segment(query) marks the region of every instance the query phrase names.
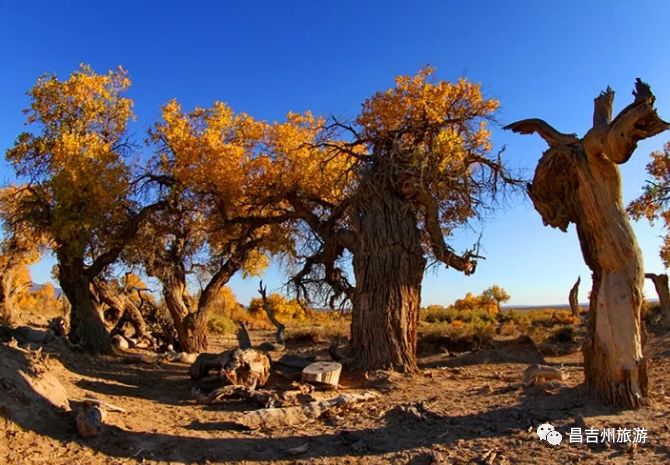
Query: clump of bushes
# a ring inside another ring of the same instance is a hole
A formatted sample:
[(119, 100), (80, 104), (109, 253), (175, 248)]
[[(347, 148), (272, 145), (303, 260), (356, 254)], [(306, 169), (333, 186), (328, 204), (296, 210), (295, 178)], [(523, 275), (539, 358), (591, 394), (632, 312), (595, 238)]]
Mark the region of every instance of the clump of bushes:
[[(495, 336), (514, 337), (524, 334), (530, 336), (538, 344), (545, 341), (571, 343), (577, 342), (579, 332), (576, 327), (582, 322), (567, 309), (552, 309), (506, 310), (500, 308), (500, 303), (508, 299), (509, 295), (501, 288), (495, 286), (478, 295), (469, 293), (449, 306), (431, 305), (421, 310), (419, 331), (422, 339), (428, 343), (447, 340), (454, 347), (474, 350), (488, 346)], [(491, 290), (495, 287), (495, 293)]]

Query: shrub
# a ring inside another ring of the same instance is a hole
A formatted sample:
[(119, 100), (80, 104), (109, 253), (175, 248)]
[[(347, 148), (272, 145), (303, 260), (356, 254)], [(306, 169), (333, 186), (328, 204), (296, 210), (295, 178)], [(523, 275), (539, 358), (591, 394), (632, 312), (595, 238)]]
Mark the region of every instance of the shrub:
[(566, 325), (558, 328), (554, 329), (551, 339), (556, 342), (563, 343), (575, 343), (577, 336), (577, 331), (573, 325)]

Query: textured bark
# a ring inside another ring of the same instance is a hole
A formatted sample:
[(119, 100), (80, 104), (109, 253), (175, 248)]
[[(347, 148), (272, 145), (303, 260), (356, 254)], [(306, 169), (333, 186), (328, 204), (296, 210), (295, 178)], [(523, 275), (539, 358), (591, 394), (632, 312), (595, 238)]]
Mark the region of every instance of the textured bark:
[(190, 311), (194, 301), (188, 294), (184, 277), (184, 281), (175, 279), (163, 281), (163, 294), (166, 305), (172, 317), (182, 351), (190, 353), (197, 353), (204, 352), (207, 348), (208, 341), (207, 332), (207, 316), (205, 308), (201, 308), (197, 311)]
[(11, 280), (8, 272), (4, 272), (0, 278), (0, 324), (4, 324), (8, 325), (12, 323), (12, 304), (10, 296), (11, 296)]
[(667, 129), (668, 125), (659, 118), (653, 106), (654, 98), (648, 86), (637, 80), (634, 101), (611, 122), (613, 92), (609, 89), (595, 99), (594, 126), (581, 140), (573, 135), (561, 134), (542, 120), (526, 120), (511, 124), (506, 128), (524, 134), (538, 132), (551, 146), (542, 156), (529, 189), (529, 195), (545, 224), (565, 231), (570, 223), (575, 223), (585, 262), (593, 272), (590, 302), (588, 336), (583, 346), (586, 386), (605, 403), (624, 408), (637, 408), (646, 403), (648, 386), (646, 361), (642, 352), (641, 317), (643, 271), (641, 254), (622, 202), (621, 178), (617, 164), (627, 162), (639, 141)]
[(74, 343), (79, 345), (85, 352), (93, 354), (109, 353), (111, 349), (111, 344), (102, 314), (102, 310), (97, 303), (91, 290), (91, 281), (84, 270), (83, 260), (64, 260), (59, 257), (59, 280), (60, 286), (71, 305), (70, 330), (69, 338)]
[(670, 291), (668, 281), (668, 274), (662, 274), (646, 273), (645, 278), (652, 280), (659, 298), (659, 303), (661, 311), (661, 325), (665, 328), (670, 328)]
[(115, 327), (111, 332), (112, 334), (120, 332), (123, 325), (127, 322), (131, 323), (135, 331), (135, 338), (146, 338), (146, 324), (138, 307), (122, 292), (114, 288), (113, 284), (99, 280), (94, 280), (94, 288), (100, 300), (110, 307), (116, 309), (119, 314), (119, 319)]
[(222, 262), (196, 300), (187, 290), (187, 276), (186, 265), (188, 253), (185, 251), (188, 240), (189, 230), (178, 235), (174, 242), (167, 245), (158, 240), (154, 250), (144, 257), (145, 267), (149, 275), (158, 278), (162, 283), (164, 300), (174, 323), (182, 350), (189, 353), (203, 352), (207, 349), (208, 339), (207, 323), (209, 314), (219, 293), (237, 271), (243, 266), (251, 251), (259, 247), (263, 238), (254, 237), (251, 232), (239, 239), (237, 243), (230, 244), (228, 256)]
[(578, 279), (575, 283), (571, 289), (569, 293), (569, 303), (572, 315), (579, 318), (580, 313), (579, 300), (578, 299), (579, 286), (581, 282), (581, 277), (578, 277)]
[(380, 187), (376, 190), (362, 193), (367, 195), (358, 205), (356, 216), (358, 235), (357, 252), (352, 259), (356, 281), (356, 290), (353, 297), (353, 311), (351, 327), (351, 366), (362, 370), (391, 369), (408, 372), (416, 370), (416, 334), (419, 316), (421, 285), (426, 262), (421, 244), (415, 211), (408, 200), (401, 198), (389, 188)]

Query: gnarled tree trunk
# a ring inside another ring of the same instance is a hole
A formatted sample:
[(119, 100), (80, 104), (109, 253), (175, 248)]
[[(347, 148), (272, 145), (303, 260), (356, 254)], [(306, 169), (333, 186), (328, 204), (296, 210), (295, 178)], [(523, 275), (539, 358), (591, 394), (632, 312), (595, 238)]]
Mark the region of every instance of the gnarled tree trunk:
[(111, 344), (102, 314), (102, 310), (96, 302), (91, 289), (91, 281), (85, 271), (82, 259), (67, 260), (59, 258), (59, 271), (58, 275), (60, 286), (71, 304), (70, 331), (69, 337), (72, 342), (79, 345), (85, 352), (93, 354), (111, 353)]
[(130, 298), (117, 288), (111, 283), (98, 279), (94, 280), (94, 290), (98, 295), (100, 301), (119, 312), (119, 318), (114, 328), (111, 333), (120, 332), (125, 322), (130, 322), (134, 329), (136, 338), (145, 338), (147, 335), (146, 324), (142, 315), (138, 307), (132, 302)]
[(206, 309), (200, 308), (191, 310), (191, 306), (195, 305), (195, 300), (188, 295), (185, 280), (173, 279), (165, 279), (163, 282), (163, 293), (166, 305), (172, 317), (182, 351), (189, 353), (198, 353), (206, 351), (208, 343), (207, 322), (207, 318)]
[(362, 370), (391, 369), (402, 371), (412, 371), (416, 369), (416, 336), (419, 317), (421, 285), (426, 264), (414, 210), (408, 201), (399, 197), (393, 190), (387, 189), (381, 192), (372, 192), (359, 202), (355, 218), (358, 240), (353, 260), (356, 283), (356, 290), (353, 297), (353, 311), (351, 327), (351, 365)]
[(665, 328), (670, 328), (670, 291), (668, 281), (668, 274), (662, 274), (646, 273), (645, 278), (652, 280), (659, 298), (659, 303), (661, 311), (661, 325)]
[(641, 317), (643, 271), (641, 254), (622, 202), (621, 178), (617, 164), (627, 162), (639, 141), (667, 129), (668, 125), (658, 117), (653, 106), (654, 98), (648, 86), (638, 79), (634, 94), (636, 99), (612, 121), (613, 92), (609, 89), (596, 98), (592, 129), (580, 140), (574, 135), (561, 133), (539, 119), (523, 120), (506, 127), (524, 134), (538, 132), (551, 146), (542, 156), (529, 189), (529, 195), (545, 224), (565, 231), (570, 223), (575, 223), (585, 261), (593, 273), (590, 303), (588, 336), (583, 348), (586, 386), (605, 403), (624, 408), (637, 408), (645, 403), (647, 395), (647, 364), (642, 352)]

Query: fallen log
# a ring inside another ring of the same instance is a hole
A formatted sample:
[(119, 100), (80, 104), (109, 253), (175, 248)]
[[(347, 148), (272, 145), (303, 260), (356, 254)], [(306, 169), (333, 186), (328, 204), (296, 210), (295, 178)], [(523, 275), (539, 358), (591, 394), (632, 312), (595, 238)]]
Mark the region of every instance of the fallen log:
[(252, 349), (236, 349), (226, 351), (218, 355), (210, 354), (202, 354), (198, 355), (195, 361), (191, 366), (189, 370), (192, 381), (198, 381), (206, 377), (212, 369), (219, 372), (222, 378), (232, 385), (241, 385), (253, 388), (265, 385), (270, 374), (270, 359), (264, 352)]
[(564, 381), (567, 377), (567, 373), (563, 372), (561, 369), (545, 365), (534, 364), (525, 369), (522, 378), (524, 385), (528, 386), (534, 384), (539, 384), (551, 380)]
[(377, 398), (378, 394), (370, 392), (359, 394), (349, 393), (328, 399), (309, 402), (303, 405), (277, 408), (267, 408), (249, 412), (240, 415), (233, 419), (233, 423), (251, 429), (265, 428), (266, 429), (289, 426), (303, 423), (309, 420), (319, 418), (322, 414), (336, 406), (340, 406), (362, 401), (372, 400)]

